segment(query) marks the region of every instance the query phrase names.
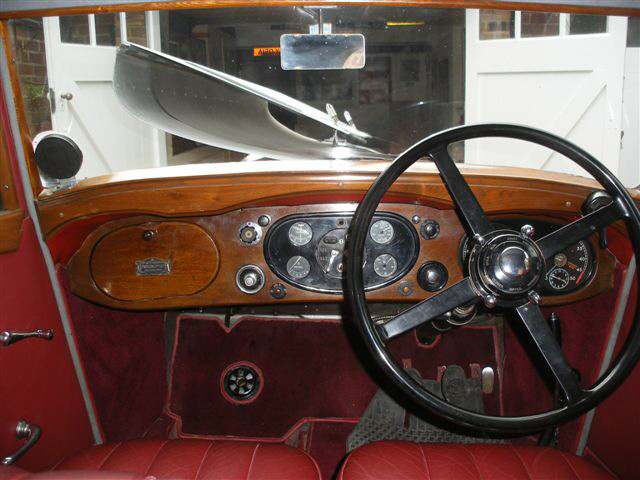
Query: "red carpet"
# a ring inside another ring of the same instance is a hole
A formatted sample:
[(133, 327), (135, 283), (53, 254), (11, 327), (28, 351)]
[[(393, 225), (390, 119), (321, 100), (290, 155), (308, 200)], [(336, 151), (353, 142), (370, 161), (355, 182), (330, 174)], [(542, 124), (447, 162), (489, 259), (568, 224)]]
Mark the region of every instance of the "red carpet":
[[(217, 319), (184, 316), (180, 317), (172, 370), (169, 410), (182, 419), (182, 433), (194, 435), (226, 435), (242, 437), (283, 438), (296, 423), (305, 418), (360, 417), (377, 388), (357, 356), (341, 322), (300, 320), (244, 319), (227, 331)], [(395, 340), (392, 345), (397, 358), (408, 359), (424, 378), (436, 378), (438, 366), (456, 363), (464, 367), (469, 375), (469, 363), (475, 363), (496, 368), (493, 328), (464, 328), (444, 336), (429, 349), (419, 345), (411, 333)], [(225, 399), (220, 390), (220, 376), (228, 365), (243, 361), (252, 362), (263, 372), (263, 391), (249, 404), (234, 404)], [(498, 413), (499, 392), (484, 398), (487, 412)]]

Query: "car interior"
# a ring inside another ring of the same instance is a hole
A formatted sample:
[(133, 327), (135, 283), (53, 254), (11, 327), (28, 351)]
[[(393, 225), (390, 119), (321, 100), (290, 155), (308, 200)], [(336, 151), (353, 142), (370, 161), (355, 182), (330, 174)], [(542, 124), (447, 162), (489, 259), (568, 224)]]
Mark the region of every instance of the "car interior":
[(640, 313), (637, 259), (640, 253), (640, 6), (636, 0), (493, 1), (283, 0), (40, 1), (0, 0), (0, 480), (119, 479), (303, 480), (640, 479)]

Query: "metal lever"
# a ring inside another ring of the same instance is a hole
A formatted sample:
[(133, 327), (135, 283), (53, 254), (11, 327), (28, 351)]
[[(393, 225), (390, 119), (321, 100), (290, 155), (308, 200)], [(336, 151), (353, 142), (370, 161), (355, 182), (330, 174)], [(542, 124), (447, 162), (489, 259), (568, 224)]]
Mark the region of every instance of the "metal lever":
[(8, 346), (19, 341), (29, 338), (33, 337), (42, 339), (49, 340), (53, 339), (54, 333), (52, 329), (43, 330), (39, 329), (31, 332), (18, 332), (4, 331), (0, 332), (0, 344), (4, 346)]
[(41, 429), (38, 425), (29, 423), (23, 419), (18, 422), (15, 430), (17, 439), (27, 438), (26, 442), (14, 453), (3, 458), (0, 462), (3, 465), (11, 465), (16, 461), (30, 449), (32, 448), (39, 439), (41, 435)]

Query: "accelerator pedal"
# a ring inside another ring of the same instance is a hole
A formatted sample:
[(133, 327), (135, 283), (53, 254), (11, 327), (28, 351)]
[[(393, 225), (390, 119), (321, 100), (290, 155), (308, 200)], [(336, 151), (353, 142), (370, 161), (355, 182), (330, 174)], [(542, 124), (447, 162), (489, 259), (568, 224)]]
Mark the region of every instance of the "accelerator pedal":
[[(349, 452), (365, 444), (382, 440), (402, 440), (423, 443), (500, 443), (502, 440), (480, 437), (476, 437), (452, 432), (435, 426), (422, 419), (410, 414), (406, 410), (387, 395), (382, 389), (378, 389), (362, 416), (359, 422), (347, 439), (347, 451)], [(465, 409), (480, 413), (484, 411), (480, 378), (467, 378), (462, 367), (456, 365), (452, 365), (447, 367), (442, 377), (442, 383), (427, 379), (422, 379), (416, 369), (407, 369), (408, 373), (421, 383), (431, 393), (450, 402), (455, 405)]]

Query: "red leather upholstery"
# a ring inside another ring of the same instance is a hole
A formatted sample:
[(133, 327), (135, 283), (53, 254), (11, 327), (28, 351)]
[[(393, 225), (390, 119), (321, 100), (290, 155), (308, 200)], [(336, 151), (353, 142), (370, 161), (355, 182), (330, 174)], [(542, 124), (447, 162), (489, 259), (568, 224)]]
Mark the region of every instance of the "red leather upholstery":
[(158, 479), (221, 480), (320, 480), (319, 470), (314, 460), (303, 451), (285, 445), (237, 441), (214, 441), (191, 439), (172, 440), (138, 440), (121, 443), (96, 446), (86, 450), (60, 463), (55, 470), (83, 470), (113, 472), (124, 472), (139, 475), (148, 475)]
[(459, 444), (420, 444), (397, 441), (383, 441), (366, 445), (353, 451), (344, 462), (337, 480), (484, 480), (522, 479), (533, 480), (551, 479), (584, 480), (609, 480), (614, 478), (600, 468), (579, 457), (549, 448), (482, 444), (467, 445)]
[(125, 473), (98, 471), (86, 471), (82, 470), (74, 471), (55, 471), (36, 473), (27, 472), (23, 470), (15, 468), (8, 468), (0, 467), (0, 480), (156, 480), (155, 477), (138, 475), (129, 473)]

